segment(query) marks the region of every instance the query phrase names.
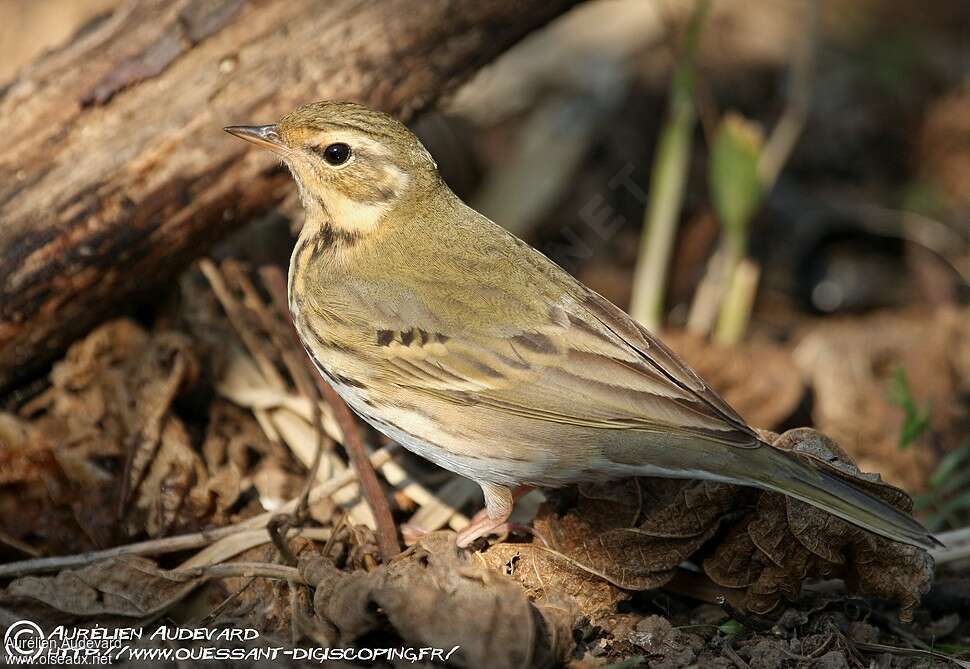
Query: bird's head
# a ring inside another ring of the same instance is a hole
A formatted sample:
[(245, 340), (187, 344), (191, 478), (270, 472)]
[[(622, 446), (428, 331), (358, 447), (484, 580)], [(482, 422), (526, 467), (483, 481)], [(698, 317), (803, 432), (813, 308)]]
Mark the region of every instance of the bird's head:
[(345, 232), (357, 235), (364, 234), (376, 228), (385, 214), (404, 198), (439, 182), (435, 161), (414, 134), (401, 122), (387, 115), (353, 103), (322, 101), (302, 106), (272, 125), (226, 127), (225, 131), (275, 152), (289, 168), (297, 182), (308, 221), (325, 222)]

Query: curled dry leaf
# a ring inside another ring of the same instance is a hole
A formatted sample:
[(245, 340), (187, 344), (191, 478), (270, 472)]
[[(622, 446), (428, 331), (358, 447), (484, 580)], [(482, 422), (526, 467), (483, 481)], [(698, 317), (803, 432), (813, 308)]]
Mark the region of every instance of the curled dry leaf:
[[(54, 504), (68, 504), (85, 537), (82, 548), (113, 544), (119, 515), (128, 534), (163, 535), (177, 528), (190, 528), (206, 523), (223, 521), (219, 514), (237, 501), (241, 492), (243, 468), (248, 467), (247, 448), (262, 438), (254, 421), (242, 412), (226, 418), (226, 408), (214, 403), (201, 458), (185, 426), (172, 407), (176, 399), (193, 387), (199, 367), (190, 339), (176, 332), (151, 333), (125, 318), (101, 326), (72, 346), (50, 372), (50, 387), (20, 410), (33, 437), (29, 452), (16, 459), (25, 464), (41, 458), (44, 443), (65, 481), (61, 496), (49, 495)], [(108, 510), (119, 509), (118, 516)]]
[(3, 543), (19, 549), (14, 555), (20, 557), (35, 555), (45, 549), (64, 551), (78, 551), (90, 548), (91, 539), (78, 531), (72, 499), (69, 494), (70, 486), (49, 442), (33, 426), (14, 415), (0, 413), (0, 534), (3, 538)]
[[(774, 609), (783, 597), (791, 599), (799, 593), (801, 581), (807, 576), (835, 576), (845, 578), (850, 588), (863, 594), (871, 594), (899, 603), (901, 618), (907, 621), (932, 583), (933, 559), (922, 549), (894, 542), (866, 531), (805, 503), (773, 493), (761, 493), (755, 514), (743, 520), (744, 531), (734, 531), (704, 563), (705, 572), (721, 586), (746, 588), (746, 608), (755, 613), (765, 613)], [(848, 457), (837, 444), (815, 430), (802, 428), (787, 432), (774, 442), (779, 447), (790, 448), (828, 460), (834, 458), (833, 472), (864, 487), (872, 494), (905, 511), (912, 511), (912, 501), (905, 493), (881, 481), (878, 476), (859, 473)]]
[(150, 617), (162, 612), (181, 600), (199, 584), (200, 579), (174, 575), (161, 569), (152, 561), (146, 558), (131, 556), (100, 561), (81, 569), (63, 571), (54, 576), (40, 577), (27, 576), (14, 580), (0, 595), (0, 606), (17, 611), (30, 611), (35, 620), (42, 622), (59, 613), (75, 616), (116, 616), (141, 619)]
[(461, 646), (448, 663), (471, 667), (558, 666), (567, 659), (574, 645), (571, 633), (576, 611), (567, 599), (547, 599), (540, 607), (531, 604), (524, 588), (512, 578), (487, 568), (475, 555), (456, 550), (453, 533), (431, 533), (391, 562), (369, 572), (342, 573), (322, 560), (305, 560), (301, 568), (306, 579), (316, 586), (314, 605), (317, 616), (336, 627), (341, 643), (350, 643), (368, 633), (389, 626), (411, 645), (450, 649)]
[(528, 544), (520, 543), (500, 543), (479, 554), (479, 558), (492, 570), (512, 577), (524, 586), (529, 597), (537, 607), (543, 607), (547, 601), (557, 602), (566, 596), (574, 608), (594, 625), (600, 625), (615, 612), (617, 605), (629, 598), (629, 593), (598, 574), (586, 568), (583, 564), (543, 547), (539, 541)]
[[(898, 602), (903, 619), (909, 618), (932, 581), (933, 562), (925, 551), (879, 537), (804, 503), (775, 493), (711, 482), (640, 478), (602, 486), (581, 486), (577, 493), (555, 493), (560, 509), (554, 503), (543, 506), (534, 526), (550, 545), (546, 547), (535, 541), (529, 548), (514, 545), (489, 549), (508, 565), (527, 559), (530, 566), (516, 565), (513, 574), (535, 589), (547, 579), (571, 595), (590, 578), (599, 578), (625, 590), (641, 590), (660, 587), (671, 580), (683, 560), (700, 561), (709, 578), (722, 587), (744, 589), (744, 608), (759, 615), (774, 610), (783, 598), (795, 599), (806, 576), (837, 576), (845, 578), (851, 590)], [(861, 474), (838, 446), (814, 430), (806, 428), (786, 432), (775, 441), (777, 447), (795, 449), (834, 462), (833, 473), (854, 481), (899, 508), (909, 511), (912, 505), (908, 495), (870, 475)], [(590, 617), (604, 601), (579, 599), (581, 608)]]

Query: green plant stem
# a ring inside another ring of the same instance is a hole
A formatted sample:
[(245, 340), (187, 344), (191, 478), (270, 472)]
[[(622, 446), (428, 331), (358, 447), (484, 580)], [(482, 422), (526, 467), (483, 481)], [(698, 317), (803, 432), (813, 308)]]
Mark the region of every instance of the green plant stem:
[[(801, 133), (807, 119), (810, 106), (814, 79), (818, 18), (817, 0), (803, 0), (806, 29), (802, 40), (797, 44), (791, 67), (791, 84), (787, 103), (781, 118), (771, 134), (761, 153), (758, 165), (759, 179), (765, 196), (771, 192)], [(719, 343), (731, 345), (743, 340), (753, 307), (760, 269), (755, 263), (731, 252), (720, 277), (726, 287), (722, 295), (714, 337)]]
[(685, 189), (696, 113), (694, 103), (694, 70), (698, 40), (703, 21), (710, 5), (710, 0), (699, 0), (693, 12), (681, 56), (672, 76), (668, 111), (660, 136), (651, 174), (650, 193), (645, 213), (644, 226), (634, 279), (630, 314), (650, 330), (659, 330), (663, 323), (663, 301), (670, 261)]
[(729, 270), (728, 289), (723, 302), (714, 336), (715, 341), (724, 345), (735, 345), (744, 337), (749, 321), (760, 275), (760, 266), (748, 257), (732, 255)]

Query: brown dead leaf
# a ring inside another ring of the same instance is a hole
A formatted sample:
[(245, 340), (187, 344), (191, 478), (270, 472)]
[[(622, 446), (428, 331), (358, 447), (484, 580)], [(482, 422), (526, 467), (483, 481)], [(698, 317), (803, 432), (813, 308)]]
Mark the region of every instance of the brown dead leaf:
[(44, 550), (77, 551), (91, 548), (90, 538), (79, 532), (71, 504), (70, 486), (49, 442), (30, 424), (10, 414), (0, 414), (0, 533), (5, 543), (21, 547), (18, 557), (37, 554)]
[(201, 449), (208, 471), (214, 471), (227, 464), (233, 464), (241, 471), (249, 471), (252, 459), (251, 452), (268, 455), (273, 452), (269, 445), (264, 433), (251, 413), (221, 399), (215, 399), (210, 407), (207, 433)]
[[(862, 470), (878, 470), (887, 481), (911, 491), (922, 491), (927, 477), (934, 469), (934, 451), (942, 453), (959, 448), (970, 428), (970, 416), (962, 399), (970, 385), (970, 307), (942, 307), (933, 312), (916, 309), (877, 313), (863, 318), (827, 318), (809, 327), (799, 336), (794, 358), (814, 389), (813, 422), (816, 428), (840, 444), (858, 463)], [(904, 420), (904, 411), (891, 401), (892, 376), (897, 366), (905, 370), (910, 390), (919, 407), (930, 406), (930, 429), (914, 447), (902, 451), (898, 446)], [(919, 448), (920, 444), (933, 444), (934, 448)]]
[(199, 584), (200, 579), (174, 575), (158, 568), (154, 562), (146, 558), (130, 556), (101, 561), (80, 569), (63, 571), (54, 576), (42, 577), (29, 576), (16, 579), (0, 593), (0, 605), (16, 610), (22, 607), (32, 609), (41, 604), (55, 611), (78, 616), (119, 616), (135, 618), (147, 618), (164, 611), (182, 599)]
[(492, 546), (480, 556), (492, 568), (513, 576), (525, 586), (534, 600), (553, 592), (565, 593), (572, 598), (583, 615), (597, 624), (614, 613), (617, 604), (629, 596), (625, 592), (661, 588), (675, 576), (677, 566), (705, 545), (717, 530), (723, 516), (750, 498), (753, 491), (711, 482), (640, 478), (613, 482), (603, 485), (585, 485), (571, 491), (549, 492), (550, 501), (542, 506), (534, 522), (535, 529), (548, 543), (515, 544), (507, 543)]
[[(173, 476), (167, 471), (177, 467), (185, 471), (183, 478), (191, 476), (187, 471), (203, 464), (188, 445), (188, 439), (180, 423), (170, 413), (170, 408), (181, 386), (188, 385), (187, 375), (194, 361), (190, 360), (189, 343), (183, 336), (172, 333), (160, 335), (143, 350), (133, 370), (136, 376), (126, 389), (130, 393), (128, 405), (132, 410), (123, 414), (134, 442), (129, 451), (126, 486), (122, 493), (122, 504), (127, 504), (135, 496), (150, 474), (149, 468), (156, 470), (154, 476)], [(155, 486), (145, 486), (151, 490)]]
[(201, 458), (184, 424), (172, 407), (177, 397), (191, 389), (198, 374), (198, 364), (190, 339), (176, 332), (149, 333), (129, 320), (116, 320), (103, 325), (72, 346), (50, 374), (51, 387), (25, 406), (21, 412), (43, 443), (53, 444), (50, 450), (65, 476), (77, 522), (95, 546), (111, 544), (119, 515), (128, 534), (159, 536), (177, 529), (191, 529), (203, 524), (225, 521), (222, 513), (239, 500), (244, 471), (249, 468), (249, 449), (266, 448), (255, 419), (222, 403), (214, 403)]
[(580, 614), (595, 624), (599, 624), (607, 617), (614, 614), (618, 604), (630, 598), (629, 594), (606, 579), (569, 559), (534, 542), (530, 544), (516, 543), (500, 543), (479, 554), (479, 558), (492, 570), (512, 577), (524, 586), (530, 599), (540, 606), (548, 598), (567, 596)]
[(340, 572), (316, 561), (305, 562), (302, 567), (305, 577), (317, 586), (314, 603), (317, 615), (335, 626), (343, 643), (350, 643), (364, 635), (388, 625), (409, 644), (449, 649), (461, 646), (448, 663), (471, 667), (558, 666), (569, 656), (574, 644), (571, 632), (576, 613), (567, 599), (547, 600), (541, 609), (532, 605), (521, 585), (508, 576), (486, 568), (475, 555), (456, 550), (453, 533), (432, 533), (390, 562), (372, 571)]
[[(839, 576), (845, 578), (853, 591), (878, 595), (899, 605), (901, 619), (909, 619), (921, 598), (929, 589), (933, 575), (933, 561), (924, 550), (885, 539), (805, 503), (776, 493), (762, 492), (754, 514), (744, 519), (704, 563), (705, 572), (720, 586), (746, 588), (745, 608), (754, 613), (766, 613), (774, 609), (783, 599), (794, 599), (799, 593), (802, 580), (810, 576)], [(878, 476), (861, 474), (837, 445), (822, 434), (808, 427), (785, 432), (775, 443), (777, 447), (794, 449), (833, 462), (832, 472), (865, 488), (872, 494), (905, 511), (912, 511), (912, 501), (905, 493), (881, 481)]]
[(660, 587), (672, 578), (675, 568), (704, 544), (715, 533), (721, 518), (737, 501), (737, 488), (726, 485), (700, 481), (685, 482), (668, 479), (632, 479), (608, 484), (580, 486), (575, 506), (562, 516), (544, 509), (534, 523), (537, 531), (550, 542), (550, 549), (566, 560), (624, 589), (642, 590)]

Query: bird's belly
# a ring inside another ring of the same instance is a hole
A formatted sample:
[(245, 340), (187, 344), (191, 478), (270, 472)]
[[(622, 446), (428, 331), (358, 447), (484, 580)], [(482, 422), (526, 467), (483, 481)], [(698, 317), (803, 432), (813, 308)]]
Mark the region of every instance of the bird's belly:
[(429, 397), (422, 400), (408, 393), (388, 397), (374, 391), (381, 373), (346, 352), (308, 346), (301, 333), (308, 354), (321, 375), (355, 412), (373, 427), (409, 450), (444, 468), (476, 481), (508, 485), (526, 484), (544, 487), (557, 487), (580, 482), (636, 475), (670, 475), (644, 461), (633, 469), (603, 456), (603, 449), (613, 439), (633, 436), (606, 430), (599, 438), (579, 428), (494, 413), (484, 406), (449, 404)]
[(522, 484), (553, 488), (576, 483), (640, 476), (651, 476), (724, 480), (699, 469), (663, 467), (661, 460), (653, 464), (642, 450), (635, 466), (602, 457), (602, 447), (617, 437), (635, 439), (638, 448), (648, 452), (666, 450), (670, 444), (652, 442), (650, 435), (642, 433), (604, 431), (599, 441), (589, 433), (573, 432), (565, 428), (555, 435), (541, 432), (535, 424), (522, 424), (514, 417), (493, 417), (483, 422), (472, 407), (454, 407), (443, 420), (433, 406), (389, 404), (385, 398), (370, 395), (367, 384), (347, 384), (337, 370), (329, 370), (311, 355), (318, 370), (350, 407), (370, 425), (400, 445), (443, 468), (476, 481), (515, 486)]
[(551, 482), (540, 482), (544, 469), (539, 462), (513, 462), (489, 449), (496, 444), (473, 443), (465, 436), (448, 429), (445, 421), (437, 420), (417, 405), (401, 406), (389, 404), (384, 397), (372, 396), (367, 384), (348, 383), (346, 378), (337, 370), (324, 362), (308, 348), (307, 352), (319, 372), (355, 413), (380, 432), (409, 450), (445, 469), (479, 482), (485, 481), (507, 485), (516, 485), (527, 482), (536, 484), (561, 485)]

